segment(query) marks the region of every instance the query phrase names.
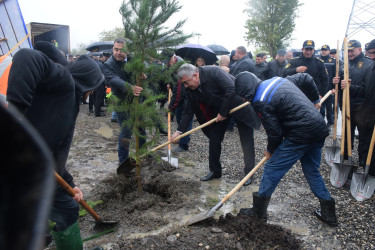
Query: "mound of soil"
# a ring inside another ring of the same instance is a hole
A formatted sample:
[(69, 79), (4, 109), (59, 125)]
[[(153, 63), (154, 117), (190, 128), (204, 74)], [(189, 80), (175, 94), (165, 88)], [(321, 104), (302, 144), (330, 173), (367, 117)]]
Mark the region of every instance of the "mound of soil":
[[(86, 243), (87, 250), (92, 246), (100, 245), (110, 249), (123, 249), (127, 248), (140, 249), (168, 249), (172, 248), (187, 249), (205, 248), (224, 249), (247, 249), (251, 248), (262, 249), (299, 249), (301, 242), (291, 232), (279, 226), (263, 223), (253, 218), (240, 214), (236, 216), (229, 214), (218, 219), (210, 218), (190, 226), (185, 226), (182, 221), (189, 215), (189, 211), (194, 211), (201, 205), (201, 182), (182, 177), (170, 172), (171, 166), (166, 162), (149, 159), (142, 162), (141, 175), (142, 191), (139, 190), (138, 179), (135, 173), (130, 177), (114, 174), (105, 179), (97, 188), (100, 192), (96, 198), (104, 203), (96, 208), (97, 212), (102, 216), (103, 220), (117, 220), (121, 222), (116, 226), (116, 232)], [(104, 230), (96, 227), (86, 219), (80, 220), (81, 230), (91, 235)]]

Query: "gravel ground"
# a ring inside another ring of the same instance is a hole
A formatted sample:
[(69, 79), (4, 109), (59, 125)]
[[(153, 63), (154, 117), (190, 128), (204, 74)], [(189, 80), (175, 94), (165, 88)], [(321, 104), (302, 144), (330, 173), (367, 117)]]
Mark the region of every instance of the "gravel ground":
[[(302, 173), (299, 162), (287, 173), (278, 186), (272, 197), (269, 208), (269, 218), (268, 223), (276, 225), (291, 231), (297, 238), (301, 239), (303, 248), (308, 249), (375, 249), (374, 227), (375, 211), (373, 198), (364, 202), (357, 202), (351, 195), (349, 190), (334, 188), (330, 183), (329, 178), (330, 168), (324, 161), (324, 155), (322, 155), (321, 173), (326, 182), (327, 187), (336, 201), (336, 211), (340, 225), (336, 229), (325, 225), (312, 214), (315, 209), (319, 207), (318, 199), (313, 196)], [(110, 122), (110, 115), (102, 118), (96, 118), (89, 114), (87, 105), (82, 105), (77, 124), (68, 166), (76, 181), (85, 192), (85, 197), (89, 199), (94, 196), (94, 191), (103, 179), (114, 173), (117, 167), (117, 139), (119, 128), (118, 124)], [(237, 128), (232, 132), (227, 132), (223, 141), (221, 160), (223, 168), (223, 179), (208, 182), (201, 185), (202, 194), (201, 201), (196, 207), (197, 211), (210, 208), (236, 185), (243, 177), (243, 159)], [(200, 130), (192, 134), (189, 151), (173, 156), (179, 158), (179, 167), (174, 173), (195, 180), (208, 172), (208, 140)], [(250, 207), (252, 203), (252, 192), (257, 191), (262, 173), (262, 167), (255, 175), (255, 182), (251, 185), (240, 189), (217, 214), (221, 215), (230, 212), (236, 215), (241, 207)], [(255, 132), (256, 162), (261, 160), (266, 144), (266, 135), (263, 129)], [(329, 136), (326, 141), (326, 145), (331, 145), (333, 137)], [(159, 143), (166, 142), (166, 137), (160, 137)], [(355, 164), (358, 158), (354, 149), (353, 154)], [(166, 154), (166, 149), (158, 151), (158, 154)], [(176, 127), (176, 123), (172, 124), (172, 132)], [(95, 171), (91, 170), (93, 165), (98, 167)], [(195, 121), (193, 127), (198, 126)]]

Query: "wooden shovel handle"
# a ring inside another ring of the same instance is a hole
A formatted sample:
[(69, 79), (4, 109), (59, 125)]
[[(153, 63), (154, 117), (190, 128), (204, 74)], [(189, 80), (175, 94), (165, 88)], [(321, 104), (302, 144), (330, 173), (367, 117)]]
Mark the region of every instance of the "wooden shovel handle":
[[(168, 138), (172, 137), (171, 136), (171, 112), (168, 112)], [(169, 88), (168, 101), (168, 105), (170, 104), (172, 93), (171, 88)], [(171, 146), (169, 143), (168, 148), (168, 150), (171, 150)]]
[[(336, 140), (337, 132), (337, 125), (338, 107), (338, 84), (335, 84), (335, 96), (334, 113), (334, 127), (333, 136), (333, 140)], [(340, 71), (339, 62), (339, 40), (337, 40), (337, 44), (336, 59), (336, 75), (334, 76), (338, 77), (339, 75), (339, 69)]]
[[(175, 138), (175, 140), (178, 140), (192, 133), (209, 125), (215, 122), (216, 122), (216, 118), (213, 118), (213, 119), (201, 125), (186, 132)], [(250, 102), (246, 102), (230, 110), (229, 114), (231, 114), (236, 111), (250, 104)], [(171, 143), (173, 143), (170, 141), (168, 141), (156, 147), (151, 150), (153, 152), (170, 144)]]
[(370, 145), (368, 154), (366, 162), (367, 167), (368, 166), (370, 166), (373, 152), (374, 148), (375, 140), (375, 125), (374, 127), (373, 132)]
[(346, 93), (346, 109), (347, 133), (347, 145), (348, 157), (350, 157), (352, 156), (352, 152), (351, 131), (351, 126), (350, 109), (350, 81), (348, 81), (348, 85), (345, 87), (347, 88)]
[(242, 187), (245, 182), (267, 161), (267, 158), (265, 157), (263, 157), (261, 161), (243, 178), (220, 202), (225, 203), (234, 193), (238, 191), (238, 189)]
[[(347, 88), (345, 88), (344, 90), (343, 88), (342, 103), (343, 101), (342, 108), (342, 122), (341, 141), (341, 148), (340, 155), (343, 156), (344, 154), (344, 149), (345, 135), (346, 129), (345, 131), (346, 117), (346, 92)], [(344, 80), (348, 80), (349, 78), (348, 56), (347, 38), (346, 36), (344, 39)]]
[[(77, 194), (76, 193), (67, 182), (63, 179), (61, 177), (55, 170), (54, 173), (54, 174), (58, 183), (62, 187), (73, 197)], [(100, 217), (99, 217), (93, 209), (82, 199), (81, 200), (79, 203), (96, 221), (101, 221)]]
[(322, 98), (321, 97), (320, 104), (323, 104), (326, 99), (331, 95), (333, 91), (332, 90), (328, 91)]

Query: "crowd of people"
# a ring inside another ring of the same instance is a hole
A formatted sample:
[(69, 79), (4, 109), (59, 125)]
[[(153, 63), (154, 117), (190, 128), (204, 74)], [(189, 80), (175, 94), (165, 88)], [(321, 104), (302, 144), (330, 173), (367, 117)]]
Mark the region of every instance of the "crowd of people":
[[(335, 200), (331, 196), (319, 171), (323, 146), (334, 120), (334, 98), (332, 94), (320, 107), (320, 99), (338, 83), (340, 90), (338, 94), (342, 99), (342, 89), (350, 85), (351, 127), (353, 135), (356, 128), (359, 133), (359, 165), (364, 167), (369, 148), (371, 135), (375, 124), (375, 87), (374, 78), (375, 39), (366, 44), (364, 54), (360, 41), (350, 40), (348, 44), (349, 72), (349, 82), (343, 79), (343, 63), (340, 58), (336, 58), (336, 50), (327, 45), (323, 45), (319, 56), (315, 56), (315, 41), (307, 40), (303, 43), (301, 55), (294, 58), (291, 50), (279, 49), (274, 60), (267, 62), (265, 54), (259, 53), (254, 60), (244, 46), (239, 46), (228, 55), (221, 56), (217, 65), (205, 65), (205, 57), (198, 57), (192, 64), (184, 62), (184, 58), (175, 55), (173, 50), (162, 51), (161, 69), (171, 67), (178, 63), (182, 64), (172, 75), (172, 82), (162, 82), (158, 91), (165, 93), (171, 88), (174, 94), (166, 110), (174, 113), (178, 127), (169, 140), (175, 143), (178, 136), (192, 128), (194, 118), (201, 124), (216, 118), (215, 123), (201, 129), (209, 140), (209, 172), (200, 178), (202, 182), (222, 177), (222, 167), (220, 162), (221, 146), (225, 133), (237, 127), (244, 157), (244, 177), (252, 170), (255, 164), (254, 131), (262, 125), (267, 133), (268, 142), (263, 155), (267, 158), (258, 192), (253, 192), (253, 208), (241, 208), (241, 213), (267, 221), (267, 210), (272, 194), (285, 174), (299, 159), (306, 179), (313, 193), (320, 200), (320, 208), (314, 212), (317, 217), (331, 226), (337, 226), (338, 222), (335, 210)], [(78, 201), (84, 198), (65, 166), (73, 136), (75, 121), (81, 104), (89, 98), (89, 111), (99, 118), (106, 115), (104, 111), (106, 88), (122, 102), (128, 102), (128, 94), (142, 98), (144, 89), (132, 82), (131, 72), (125, 71), (124, 66), (130, 59), (123, 49), (128, 41), (119, 38), (114, 41), (112, 53), (93, 52), (79, 57), (64, 57), (53, 43), (40, 42), (32, 49), (21, 49), (14, 57), (8, 80), (7, 101), (24, 115), (42, 136), (54, 157), (57, 173), (74, 188), (77, 196), (73, 197), (57, 186), (53, 199), (50, 217), (56, 224), (52, 232), (58, 249), (82, 249), (78, 225)], [(112, 113), (111, 121), (118, 122), (120, 127), (118, 139), (118, 160), (119, 166), (129, 158), (129, 149), (133, 131), (131, 127), (123, 125), (131, 114), (122, 111)], [(188, 152), (190, 140), (188, 136), (181, 139), (173, 153)], [(230, 115), (230, 110), (247, 102), (252, 103)], [(370, 175), (375, 176), (375, 161), (371, 161)], [(336, 60), (340, 60), (340, 70), (336, 73)], [(250, 185), (254, 182), (251, 176), (244, 185)], [(147, 142), (141, 136), (140, 146)], [(145, 130), (141, 128), (140, 134), (145, 135)]]

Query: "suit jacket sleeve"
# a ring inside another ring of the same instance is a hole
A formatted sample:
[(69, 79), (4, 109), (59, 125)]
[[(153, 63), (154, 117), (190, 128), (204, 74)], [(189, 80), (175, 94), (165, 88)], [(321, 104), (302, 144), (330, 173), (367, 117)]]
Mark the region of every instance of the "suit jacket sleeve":
[(127, 93), (127, 90), (133, 86), (129, 84), (129, 83), (120, 78), (120, 76), (116, 73), (114, 69), (109, 66), (108, 64), (104, 64), (102, 68), (102, 72), (107, 80), (109, 85), (113, 88), (122, 92), (123, 93)]

